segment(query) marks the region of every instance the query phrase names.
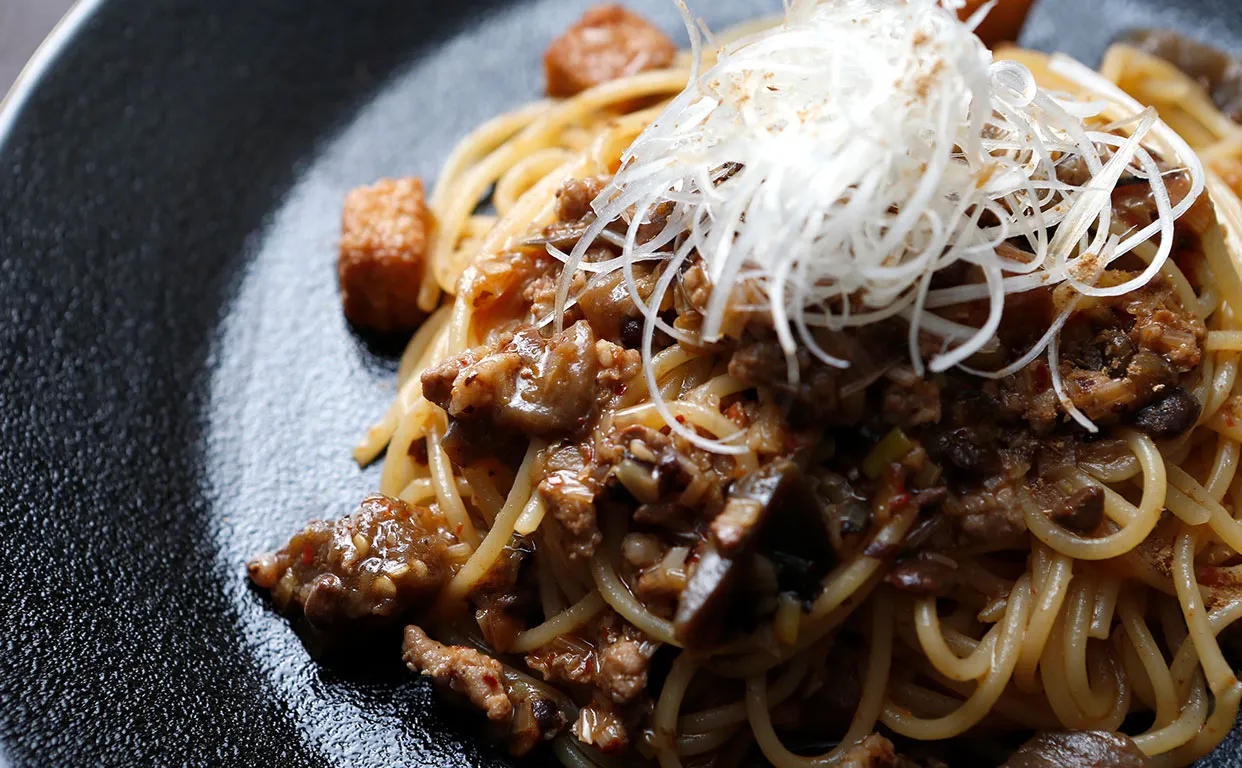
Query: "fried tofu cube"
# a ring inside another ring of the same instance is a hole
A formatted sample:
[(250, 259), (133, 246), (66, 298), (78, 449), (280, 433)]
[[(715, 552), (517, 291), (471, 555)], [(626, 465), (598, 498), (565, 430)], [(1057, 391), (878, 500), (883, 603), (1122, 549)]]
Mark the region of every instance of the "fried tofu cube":
[(417, 303), (424, 275), (433, 220), (425, 201), (422, 181), (417, 178), (397, 179), (384, 179), (371, 186), (355, 189), (347, 197), (344, 205), (338, 269), (345, 317), (357, 328), (383, 333), (413, 332), (426, 316)]
[[(975, 31), (985, 44), (992, 48), (999, 43), (1017, 39), (1032, 4), (1032, 0), (999, 0)], [(967, 0), (965, 6), (959, 10), (959, 16), (964, 20), (980, 8), (986, 0)]]
[(615, 79), (649, 70), (665, 68), (672, 64), (677, 52), (676, 44), (657, 27), (642, 17), (619, 5), (603, 5), (591, 9), (561, 37), (550, 45), (544, 56), (548, 95), (554, 97), (569, 97), (595, 86)]

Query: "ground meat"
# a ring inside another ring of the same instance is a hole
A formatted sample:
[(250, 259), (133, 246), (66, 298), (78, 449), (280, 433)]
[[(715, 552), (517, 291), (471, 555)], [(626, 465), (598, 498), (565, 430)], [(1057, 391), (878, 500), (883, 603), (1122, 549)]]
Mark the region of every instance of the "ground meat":
[(549, 513), (559, 524), (564, 534), (562, 540), (571, 559), (590, 559), (603, 538), (596, 524), (595, 499), (602, 485), (601, 469), (593, 459), (591, 446), (566, 443), (544, 455), (543, 478), (537, 487)]
[(939, 384), (936, 380), (917, 376), (910, 367), (902, 366), (889, 372), (883, 395), (882, 413), (886, 422), (907, 428), (939, 422), (941, 418), (941, 394)]
[(615, 703), (621, 704), (634, 700), (645, 691), (648, 679), (648, 668), (658, 644), (637, 633), (629, 633), (602, 647), (598, 659), (599, 670), (597, 678), (600, 689)]
[(623, 751), (629, 743), (630, 737), (625, 717), (614, 707), (602, 702), (597, 702), (581, 709), (578, 718), (573, 727), (573, 733), (582, 743), (596, 747), (604, 755), (616, 755)]
[[(542, 251), (549, 245), (564, 250), (571, 250), (597, 217), (591, 203), (597, 198), (608, 182), (607, 177), (593, 177), (584, 179), (568, 179), (557, 192), (556, 218), (554, 222), (542, 228), (538, 233), (527, 238), (524, 244)], [(604, 241), (597, 241), (588, 252), (586, 260), (591, 261), (616, 255)], [(575, 275), (575, 279), (586, 276)], [(617, 229), (615, 224), (609, 228)]]
[(988, 481), (986, 486), (960, 491), (951, 491), (940, 508), (949, 522), (948, 539), (940, 539), (930, 547), (938, 551), (951, 553), (955, 551), (977, 553), (1010, 549), (1024, 544), (1027, 529), (1021, 505), (1017, 497), (1019, 489), (1004, 476), (995, 476)]
[(985, 424), (974, 427), (958, 427), (936, 432), (929, 446), (934, 456), (944, 461), (946, 465), (973, 474), (989, 474), (999, 467), (999, 457), (993, 450), (994, 437)]
[(498, 721), (509, 719), (514, 708), (505, 688), (502, 665), (498, 661), (473, 649), (457, 646), (447, 646), (430, 639), (417, 625), (406, 626), (403, 647), (403, 658), (410, 670), (432, 678), (439, 685), (444, 686), (467, 698), (471, 704), (485, 712), (489, 720)]
[(878, 734), (871, 734), (847, 751), (842, 757), (840, 765), (844, 768), (916, 768), (916, 764), (897, 754), (893, 742)]
[[(526, 284), (523, 289), (522, 296), (523, 300), (528, 307), (530, 317), (540, 319), (551, 316), (556, 310), (556, 300), (558, 289), (559, 271), (550, 271), (540, 275)], [(575, 275), (571, 284), (570, 295), (574, 294), (576, 290), (580, 290), (584, 280), (580, 275)], [(567, 323), (572, 319), (576, 308), (566, 308), (566, 315), (565, 319)]]
[[(556, 220), (522, 242), (525, 246), (543, 250), (548, 244), (564, 250), (572, 249), (597, 217), (592, 204), (600, 195), (610, 180), (606, 177), (593, 177), (584, 179), (569, 179), (557, 192)], [(654, 208), (639, 224), (636, 234), (638, 244), (644, 244), (665, 230), (672, 207), (666, 204)], [(614, 258), (620, 254), (620, 249), (606, 240), (598, 239), (588, 249), (584, 258), (588, 262)], [(626, 236), (630, 228), (629, 216), (623, 216), (607, 225), (609, 232), (622, 237)], [(576, 273), (573, 294), (577, 294), (585, 285), (587, 276)], [(655, 283), (654, 276), (649, 282)]]
[(397, 499), (377, 495), (366, 498), (356, 513), (335, 523), (314, 521), (279, 551), (253, 559), (247, 567), (256, 585), (269, 590), (279, 608), (300, 607), (311, 624), (324, 629), (348, 620), (372, 619), (379, 620), (397, 618), (433, 597), (449, 575), (445, 552), (450, 538), (439, 530), (430, 510), (410, 506)]
[(592, 644), (574, 635), (564, 635), (529, 653), (525, 659), (526, 665), (549, 682), (582, 685), (591, 685), (596, 677), (595, 650)]
[(1057, 427), (1062, 411), (1062, 405), (1052, 385), (1051, 372), (1045, 360), (1038, 359), (1019, 372), (999, 382), (995, 397), (996, 405), (1000, 411), (1026, 422), (1035, 435), (1048, 435)]
[(593, 177), (585, 179), (571, 179), (565, 182), (557, 194), (557, 202), (556, 215), (558, 222), (567, 223), (576, 223), (595, 215), (591, 205), (610, 180), (604, 177)]
[(554, 700), (528, 686), (512, 686), (505, 680), (503, 668), (499, 661), (474, 649), (458, 646), (447, 646), (429, 638), (421, 628), (411, 625), (406, 627), (403, 645), (403, 659), (410, 670), (431, 678), (437, 686), (459, 695), (486, 715), (493, 725), (488, 732), (507, 742), (510, 753), (516, 756), (526, 755), (536, 746), (555, 737), (567, 723), (567, 719)]
[(602, 83), (648, 70), (665, 68), (673, 62), (677, 52), (676, 44), (654, 25), (621, 5), (606, 5), (591, 9), (560, 38), (550, 45), (544, 56), (548, 95), (555, 97), (568, 97)]
[[(1100, 424), (1113, 423), (1153, 402), (1166, 388), (1175, 386), (1180, 375), (1199, 365), (1206, 330), (1201, 320), (1181, 306), (1168, 281), (1158, 278), (1126, 295), (1084, 302), (1085, 306), (1071, 318), (1062, 334), (1062, 375), (1067, 395), (1086, 416)], [(1113, 271), (1107, 273), (1101, 284), (1116, 284), (1134, 276), (1130, 273)]]
[[(817, 336), (829, 353), (852, 361), (846, 372), (798, 354), (798, 382), (790, 384), (788, 361), (776, 341), (751, 328), (734, 348), (728, 371), (736, 378), (787, 397), (791, 427), (830, 429), (836, 450), (827, 467), (842, 475), (857, 473), (861, 461), (893, 425), (903, 430), (909, 442), (925, 452), (945, 484), (937, 511), (947, 523), (926, 529), (925, 549), (940, 553), (996, 551), (1024, 546), (1027, 535), (1022, 501), (1041, 477), (1075, 464), (1075, 446), (1081, 441), (1054, 389), (1048, 364), (1040, 358), (1004, 380), (992, 381), (954, 371), (932, 377), (920, 377), (900, 359), (906, 335), (882, 324), (865, 331)], [(1102, 426), (1127, 422), (1163, 440), (1182, 434), (1196, 423), (1201, 407), (1178, 382), (1201, 362), (1205, 326), (1180, 300), (1169, 281), (1158, 278), (1140, 289), (1120, 297), (1084, 298), (1062, 333), (1060, 371), (1067, 395), (1086, 416)], [(999, 367), (1037, 340), (1057, 313), (1052, 291), (1034, 291), (1014, 297), (1013, 313), (1008, 310), (997, 348), (988, 353), (998, 357), (982, 367)], [(836, 524), (849, 509), (844, 499), (832, 499), (828, 507), (836, 548), (845, 548), (847, 538)], [(875, 507), (880, 500), (865, 482), (855, 495), (859, 509)], [(1134, 273), (1112, 270), (1100, 280), (1104, 286), (1134, 278)], [(1067, 509), (1071, 524), (1090, 525), (1094, 508), (1086, 503), (1080, 519)], [(977, 324), (970, 307), (949, 308), (962, 314), (949, 319)], [(899, 571), (898, 578), (919, 575)], [(1044, 507), (1055, 512), (1058, 502)]]
[(602, 339), (596, 342), (596, 354), (599, 366), (599, 372), (597, 378), (597, 397), (601, 407), (608, 407), (618, 398), (622, 397), (636, 378), (641, 375), (641, 353), (635, 349), (628, 349), (606, 340)]
[(827, 334), (822, 340), (828, 353), (851, 361), (850, 369), (842, 369), (820, 363), (802, 346), (795, 355), (799, 373), (797, 383), (791, 382), (787, 357), (774, 339), (747, 339), (737, 346), (729, 362), (729, 374), (751, 385), (769, 388), (793, 400), (792, 418), (800, 422), (808, 421), (832, 426), (857, 424), (866, 412), (866, 386), (876, 373), (883, 374), (883, 367), (868, 350), (869, 344), (861, 334)]
[(424, 275), (432, 217), (425, 203), (422, 182), (417, 177), (397, 180), (383, 180), (370, 187), (359, 188), (349, 194), (344, 205), (338, 269), (345, 317), (356, 327), (379, 332), (413, 332), (426, 316), (417, 303)]
[(599, 367), (594, 335), (589, 324), (580, 322), (546, 340), (534, 329), (518, 332), (508, 344), (495, 351), (472, 350), (429, 369), (422, 374), (423, 393), (429, 400), (443, 408), (452, 419), (484, 422), (532, 437), (549, 437), (577, 432), (584, 426), (596, 405), (596, 377)]
[(526, 664), (550, 682), (561, 682), (589, 688), (602, 700), (617, 705), (625, 705), (635, 701), (646, 692), (650, 662), (660, 645), (611, 611), (607, 611), (574, 635), (564, 635), (527, 655)]

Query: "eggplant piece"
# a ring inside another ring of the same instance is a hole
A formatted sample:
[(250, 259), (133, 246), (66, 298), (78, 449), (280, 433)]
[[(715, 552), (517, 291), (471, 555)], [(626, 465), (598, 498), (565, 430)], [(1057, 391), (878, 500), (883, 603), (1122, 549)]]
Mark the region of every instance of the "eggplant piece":
[(1001, 768), (1059, 768), (1063, 766), (1080, 766), (1084, 768), (1148, 768), (1154, 764), (1126, 734), (1103, 731), (1060, 731), (1039, 733), (1027, 741)]
[[(733, 485), (724, 509), (711, 524), (712, 539), (723, 555), (732, 556), (748, 550), (760, 542), (778, 549), (792, 547), (797, 552), (817, 555), (821, 548), (831, 553), (832, 549), (820, 502), (801, 469), (794, 460), (786, 458), (772, 462), (738, 481)], [(803, 538), (810, 538), (813, 546), (808, 548)]]
[(1133, 416), (1133, 423), (1138, 429), (1158, 440), (1166, 440), (1178, 438), (1195, 426), (1202, 411), (1202, 406), (1194, 395), (1182, 387), (1178, 386), (1170, 388), (1155, 401), (1141, 409)]
[(738, 593), (738, 586), (745, 583), (745, 571), (749, 570), (749, 563), (722, 556), (709, 541), (698, 560), (688, 584), (682, 593), (674, 620), (675, 633), (686, 649), (706, 649), (716, 644), (727, 622), (734, 596)]
[(822, 579), (835, 564), (836, 557), (821, 504), (798, 464), (790, 458), (773, 462), (734, 483), (724, 509), (712, 523), (710, 540), (705, 544), (683, 592), (674, 619), (674, 629), (686, 648), (705, 648), (715, 644), (732, 629), (757, 619), (754, 608), (773, 594), (761, 594), (761, 580), (754, 578), (757, 557), (763, 557), (776, 567), (776, 590), (796, 593), (803, 601), (811, 601), (821, 588)]
[(723, 555), (730, 556), (746, 551), (755, 543), (763, 527), (768, 521), (771, 512), (780, 505), (800, 474), (799, 470), (792, 460), (785, 459), (776, 461), (748, 475), (736, 482), (730, 491), (725, 507), (712, 523), (710, 528), (713, 541)]
[(945, 597), (949, 595), (958, 582), (958, 567), (956, 562), (944, 555), (933, 553), (920, 553), (901, 562), (886, 576), (885, 581), (905, 593), (917, 597)]

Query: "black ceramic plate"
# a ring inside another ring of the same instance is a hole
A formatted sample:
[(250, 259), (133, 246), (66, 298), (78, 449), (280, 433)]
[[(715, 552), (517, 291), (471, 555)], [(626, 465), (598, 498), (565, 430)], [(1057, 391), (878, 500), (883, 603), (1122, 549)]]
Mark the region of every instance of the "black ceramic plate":
[[(393, 396), (393, 365), (349, 334), (338, 308), (333, 261), (339, 206), (346, 190), (384, 175), (434, 175), (454, 139), (484, 118), (538, 95), (542, 46), (584, 8), (585, 0), (374, 0), (111, 0), (81, 4), (47, 45), (0, 113), (0, 762), (20, 766), (503, 766), (501, 754), (473, 739), (470, 723), (438, 709), (427, 685), (402, 673), (394, 644), (370, 664), (321, 664), (245, 582), (243, 562), (312, 517), (342, 515), (376, 482), (376, 472), (357, 470), (346, 450)], [(1176, 27), (1242, 53), (1242, 21), (1232, 1), (1043, 0), (1027, 32), (1028, 42), (1095, 61), (1109, 40), (1131, 25)], [(775, 0), (701, 0), (700, 9), (716, 26), (780, 7)], [(673, 30), (678, 18), (666, 0), (631, 0)], [(1232, 737), (1212, 765), (1238, 765), (1240, 740)]]

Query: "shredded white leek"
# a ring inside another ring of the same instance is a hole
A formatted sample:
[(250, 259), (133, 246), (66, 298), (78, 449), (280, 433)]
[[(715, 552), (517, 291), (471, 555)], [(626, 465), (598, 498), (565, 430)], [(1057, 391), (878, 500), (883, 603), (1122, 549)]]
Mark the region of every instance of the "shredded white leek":
[[(656, 315), (676, 269), (686, 260), (700, 259), (713, 286), (701, 333), (706, 342), (718, 339), (739, 285), (762, 297), (794, 379), (798, 376), (797, 352), (802, 348), (826, 364), (846, 368), (850, 361), (829, 355), (816, 340), (816, 329), (846, 329), (901, 315), (909, 324), (909, 355), (917, 370), (945, 371), (994, 343), (1007, 295), (1066, 282), (1080, 295), (1105, 296), (1130, 292), (1154, 278), (1171, 252), (1174, 221), (1191, 206), (1204, 187), (1204, 171), (1190, 148), (1154, 115), (1086, 67), (1057, 58), (1057, 73), (1080, 85), (1092, 101), (1040, 89), (1028, 69), (1013, 61), (995, 61), (973, 31), (981, 16), (959, 22), (954, 0), (793, 0), (783, 24), (725, 46), (713, 67), (692, 77), (687, 87), (626, 151), (618, 174), (593, 204), (598, 217), (570, 253), (554, 253), (566, 263), (557, 308), (565, 308), (572, 272), (623, 269), (632, 288), (632, 264), (660, 256), (671, 261), (648, 305), (632, 291), (646, 318), (643, 355), (650, 379), (651, 342), (655, 329), (682, 336)], [(1159, 217), (1150, 227), (1111, 238), (1111, 191), (1125, 174), (1149, 181)], [(1108, 264), (1154, 239), (1158, 251), (1143, 273), (1119, 285), (1095, 285)], [(586, 250), (619, 221), (628, 224), (620, 258), (584, 265)], [(949, 322), (932, 310), (985, 299), (990, 309), (979, 328)], [(933, 290), (932, 275), (960, 261), (978, 267), (979, 281)], [(1191, 175), (1190, 194), (1173, 202), (1156, 159)], [(649, 381), (657, 406), (678, 432), (705, 448), (726, 452), (740, 450), (728, 442), (709, 440), (673, 420)], [(1055, 368), (1057, 332), (1068, 311), (1023, 359), (1049, 354)], [(640, 244), (637, 231), (658, 212), (669, 217), (662, 234)], [(924, 362), (919, 341), (925, 333), (945, 339), (940, 352)], [(1053, 375), (1066, 411), (1089, 430), (1095, 426), (1070, 404)], [(696, 50), (702, 39), (690, 24)]]

